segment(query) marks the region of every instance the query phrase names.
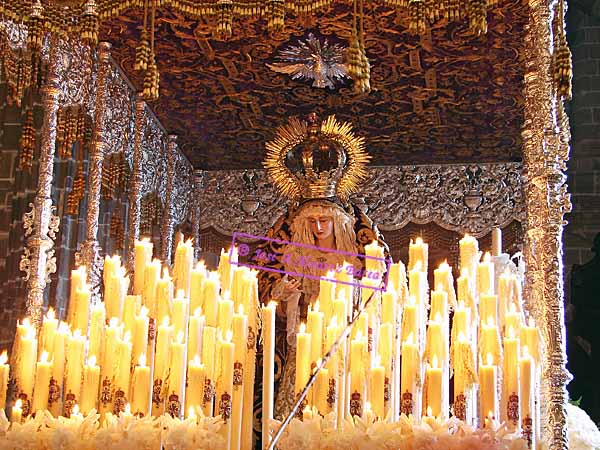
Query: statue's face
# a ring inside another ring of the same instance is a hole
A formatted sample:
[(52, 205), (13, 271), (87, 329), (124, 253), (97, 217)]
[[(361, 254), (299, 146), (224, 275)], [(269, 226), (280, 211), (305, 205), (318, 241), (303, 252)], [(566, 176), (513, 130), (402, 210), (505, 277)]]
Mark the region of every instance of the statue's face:
[(328, 238), (332, 235), (333, 231), (333, 219), (331, 216), (323, 215), (317, 215), (313, 216), (309, 216), (308, 220), (311, 230), (317, 240), (323, 240)]

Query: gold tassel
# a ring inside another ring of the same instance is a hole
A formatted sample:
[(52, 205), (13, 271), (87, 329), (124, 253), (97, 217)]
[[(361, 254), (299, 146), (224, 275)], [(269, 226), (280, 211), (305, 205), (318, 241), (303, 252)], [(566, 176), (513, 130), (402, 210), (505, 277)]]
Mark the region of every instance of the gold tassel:
[(469, 0), (469, 8), (468, 12), (469, 20), (469, 27), (472, 32), (477, 35), (483, 34), (487, 33), (487, 21), (486, 0)]
[(98, 43), (99, 23), (97, 10), (97, 6), (94, 0), (88, 0), (85, 5), (83, 16), (81, 22), (81, 38), (83, 42), (91, 47), (95, 47)]
[(152, 101), (157, 100), (159, 96), (159, 81), (160, 77), (155, 60), (155, 55), (152, 53), (150, 57), (146, 72), (145, 71), (144, 82), (143, 95), (146, 100)]
[(268, 24), (267, 26), (269, 30), (279, 30), (284, 27), (285, 7), (284, 0), (269, 0), (267, 5), (268, 9)]
[(232, 34), (233, 10), (233, 4), (232, 0), (218, 0), (216, 7), (217, 9), (217, 21), (216, 34), (217, 38), (222, 40), (226, 40), (230, 38)]
[(425, 18), (425, 6), (423, 0), (411, 0), (409, 3), (409, 32), (416, 34), (421, 34), (425, 32), (426, 25)]
[(43, 7), (39, 0), (33, 4), (31, 14), (27, 23), (27, 27), (28, 31), (27, 36), (27, 46), (29, 50), (36, 54), (40, 52), (43, 44), (44, 21), (43, 18)]
[(138, 71), (145, 71), (148, 66), (148, 62), (150, 54), (150, 45), (148, 39), (147, 23), (148, 11), (148, 0), (144, 0), (144, 21), (141, 36), (140, 42), (136, 50), (135, 60), (134, 65), (134, 69)]
[(29, 108), (26, 114), (26, 119), (22, 129), (22, 135), (19, 144), (19, 169), (28, 171), (32, 168), (32, 163), (35, 146), (35, 131), (33, 117), (33, 110)]
[(567, 44), (564, 32), (564, 17), (563, 0), (560, 0), (556, 17), (557, 22), (554, 28), (556, 37), (555, 42), (555, 49), (552, 62), (553, 80), (555, 85), (557, 96), (569, 100), (572, 98), (572, 57), (571, 52)]

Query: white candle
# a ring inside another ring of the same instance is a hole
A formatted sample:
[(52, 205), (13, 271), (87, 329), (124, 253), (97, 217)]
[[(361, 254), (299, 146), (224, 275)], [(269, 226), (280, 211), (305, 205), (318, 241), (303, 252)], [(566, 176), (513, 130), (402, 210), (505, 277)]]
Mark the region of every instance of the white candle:
[(491, 263), (491, 258), (490, 254), (486, 252), (483, 262), (479, 263), (477, 269), (477, 285), (478, 291), (480, 295), (485, 294), (494, 294), (494, 265), (492, 261)]
[(270, 302), (268, 305), (262, 308), (262, 327), (263, 349), (263, 384), (262, 439), (263, 449), (267, 448), (270, 442), (269, 424), (273, 418), (273, 407), (275, 400), (274, 396), (275, 350), (275, 328), (276, 306), (276, 302)]
[(193, 359), (189, 361), (187, 373), (188, 373), (188, 379), (185, 396), (186, 411), (190, 411), (190, 409), (198, 408), (201, 406), (203, 398), (203, 391), (205, 382), (206, 374), (204, 365), (202, 363), (197, 353)]
[(7, 352), (5, 349), (0, 355), (0, 407), (6, 405), (6, 400), (8, 384), (10, 369), (9, 365), (7, 364), (8, 360)]
[(202, 293), (204, 281), (206, 279), (207, 275), (206, 267), (203, 261), (199, 261), (196, 266), (191, 272), (190, 291), (190, 311), (194, 311), (198, 308), (204, 308)]
[(39, 410), (46, 410), (48, 406), (49, 388), (52, 371), (52, 362), (48, 360), (48, 351), (43, 351), (39, 362), (37, 363), (35, 373), (35, 386), (33, 399), (32, 412), (36, 412)]
[(186, 373), (186, 351), (187, 347), (183, 339), (184, 339), (183, 332), (178, 332), (176, 340), (172, 343), (171, 348), (170, 374), (169, 377), (169, 392), (168, 403), (170, 404), (172, 398), (177, 400), (179, 403), (179, 409), (170, 411), (167, 411), (176, 417), (182, 417), (183, 413)]
[(135, 325), (133, 334), (134, 336), (132, 352), (132, 361), (138, 361), (141, 355), (146, 353), (148, 342), (149, 319), (148, 314), (149, 310), (145, 307), (142, 307), (138, 316), (134, 320)]
[(443, 383), (443, 373), (442, 369), (439, 365), (437, 355), (433, 355), (432, 364), (426, 368), (426, 383), (427, 389), (425, 393), (425, 399), (424, 404), (427, 404), (430, 409), (431, 407), (431, 414), (436, 417), (440, 417), (447, 412), (442, 411)]
[(93, 355), (88, 358), (88, 363), (84, 366), (83, 379), (83, 384), (81, 396), (81, 409), (82, 413), (87, 415), (92, 409), (96, 409), (96, 404), (98, 397), (100, 374), (100, 368), (96, 363), (96, 357)]
[(153, 249), (153, 245), (148, 238), (144, 238), (141, 240), (135, 240), (134, 249), (134, 280), (133, 293), (136, 295), (140, 295), (143, 293), (145, 277), (145, 270), (147, 265), (151, 263)]
[(520, 417), (523, 430), (531, 433), (525, 435), (532, 440), (528, 443), (530, 448), (536, 448), (535, 444), (537, 431), (536, 429), (535, 404), (535, 362), (529, 353), (527, 346), (524, 346), (521, 358), (519, 360), (520, 382)]
[(76, 402), (80, 402), (81, 385), (83, 374), (85, 336), (80, 335), (80, 330), (76, 329), (74, 333), (68, 340), (66, 358), (67, 361), (65, 375), (65, 396), (73, 395)]
[(172, 304), (172, 318), (175, 334), (182, 332), (185, 340), (187, 331), (189, 314), (189, 300), (184, 297), (184, 291), (180, 289), (177, 292), (177, 296), (173, 299)]
[(40, 338), (40, 350), (48, 352), (48, 358), (52, 359), (53, 354), (54, 340), (54, 336), (56, 332), (58, 325), (58, 320), (55, 316), (54, 309), (50, 307), (46, 315), (43, 320), (42, 328)]
[(519, 424), (518, 417), (519, 381), (519, 340), (515, 335), (514, 329), (510, 327), (504, 341), (503, 378), (503, 401), (502, 405), (503, 419), (511, 430), (515, 430)]
[(482, 362), (479, 369), (480, 393), (480, 423), (485, 424), (488, 418), (496, 419), (498, 416), (497, 380), (497, 366), (493, 362), (493, 357), (489, 352), (486, 357), (486, 365)]
[(188, 340), (188, 348), (187, 350), (188, 356), (195, 355), (202, 356), (202, 342), (203, 332), (205, 324), (205, 316), (202, 315), (201, 308), (199, 307), (194, 310), (193, 315), (189, 317)]
[(226, 448), (231, 448), (231, 439), (232, 425), (231, 416), (233, 383), (234, 357), (234, 344), (231, 342), (232, 334), (230, 330), (226, 334), (225, 340), (219, 339), (218, 353), (219, 355), (219, 375), (217, 378), (216, 389), (218, 412), (224, 422), (224, 434), (226, 442)]
[(138, 365), (134, 369), (132, 384), (132, 394), (131, 403), (134, 414), (144, 417), (150, 413), (151, 381), (150, 367), (146, 365), (146, 354), (141, 354), (138, 361)]
[(420, 417), (420, 413), (418, 397), (418, 380), (420, 377), (420, 359), (418, 347), (414, 340), (414, 335), (410, 334), (407, 339), (402, 344), (401, 380), (401, 412), (407, 415), (412, 414), (413, 416)]
[(157, 258), (145, 266), (144, 277), (143, 296), (142, 301), (143, 305), (147, 307), (149, 311), (149, 316), (156, 319), (159, 319), (157, 307), (157, 287), (160, 276), (161, 268), (161, 262)]

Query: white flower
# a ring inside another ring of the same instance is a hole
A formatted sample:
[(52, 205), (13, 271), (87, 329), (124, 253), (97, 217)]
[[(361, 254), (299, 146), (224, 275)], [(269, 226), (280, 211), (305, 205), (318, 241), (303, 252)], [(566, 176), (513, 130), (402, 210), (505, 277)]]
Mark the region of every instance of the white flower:
[(585, 411), (574, 405), (568, 403), (566, 407), (567, 419), (567, 425), (569, 445), (570, 450), (591, 450), (600, 448), (600, 432), (597, 427)]

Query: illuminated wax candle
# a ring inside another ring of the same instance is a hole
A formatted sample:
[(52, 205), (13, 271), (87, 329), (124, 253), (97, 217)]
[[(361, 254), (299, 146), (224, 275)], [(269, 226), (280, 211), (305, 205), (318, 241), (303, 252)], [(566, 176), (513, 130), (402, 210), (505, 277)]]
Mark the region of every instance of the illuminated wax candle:
[(495, 256), (500, 256), (502, 253), (502, 230), (499, 228), (493, 228), (492, 231), (492, 255)]
[[(508, 425), (510, 430), (514, 430), (519, 424), (517, 415), (518, 411), (518, 405), (514, 405), (515, 401), (514, 395), (518, 402), (519, 390), (519, 338), (516, 336), (513, 327), (509, 328), (504, 340), (503, 379), (503, 403), (502, 405), (503, 419)], [(511, 409), (516, 406), (516, 411)]]
[(385, 387), (385, 369), (383, 365), (381, 365), (379, 355), (377, 355), (370, 371), (370, 395), (369, 399), (372, 406), (372, 409), (376, 416), (382, 421), (385, 417), (384, 395)]
[(96, 409), (96, 403), (98, 399), (98, 395), (100, 378), (100, 368), (96, 363), (96, 357), (92, 354), (88, 359), (87, 363), (84, 367), (83, 372), (83, 382), (81, 394), (80, 408), (83, 414), (88, 414), (92, 409)]
[(155, 259), (146, 265), (144, 273), (144, 282), (143, 289), (142, 304), (148, 308), (149, 312), (149, 316), (155, 319), (162, 317), (158, 315), (157, 302), (157, 287), (161, 271), (161, 260)]
[(205, 280), (207, 276), (207, 272), (206, 267), (204, 261), (199, 261), (196, 266), (191, 272), (190, 291), (190, 311), (195, 311), (198, 307), (203, 308), (203, 298), (202, 294), (204, 279)]
[(53, 362), (52, 383), (57, 391), (54, 397), (49, 397), (49, 411), (56, 417), (62, 413), (62, 396), (64, 377), (64, 373), (66, 358), (65, 350), (67, 337), (70, 333), (68, 324), (65, 322), (60, 322), (54, 337), (53, 356)]
[(434, 285), (438, 291), (442, 291), (446, 293), (448, 301), (452, 306), (456, 306), (457, 302), (456, 293), (454, 287), (454, 281), (452, 273), (452, 268), (448, 264), (446, 260), (440, 264), (438, 268), (434, 270)]
[(212, 416), (213, 412), (213, 408), (214, 394), (213, 390), (215, 386), (216, 376), (216, 353), (215, 355), (217, 328), (212, 326), (205, 326), (203, 331), (202, 350), (202, 362), (205, 368), (206, 377), (205, 384), (205, 394), (203, 397), (202, 409), (205, 416)]
[(480, 296), (484, 294), (494, 294), (494, 264), (491, 260), (490, 254), (486, 252), (483, 261), (478, 264), (477, 271), (477, 286), (478, 292)]
[(433, 320), (429, 320), (426, 337), (426, 354), (432, 358), (437, 356), (440, 365), (444, 366), (447, 356), (447, 332), (444, 330), (441, 315), (440, 317), (439, 312)]
[(244, 291), (246, 288), (245, 283), (247, 282), (246, 277), (250, 270), (248, 267), (242, 266), (238, 266), (233, 269), (233, 276), (230, 295), (232, 300), (234, 301), (234, 309), (238, 309), (239, 305), (243, 303)]
[(419, 319), (418, 318), (418, 312), (415, 298), (413, 296), (409, 296), (405, 305), (402, 317), (402, 341), (406, 341), (409, 335), (413, 334), (413, 339), (419, 335), (418, 330)]
[(425, 402), (431, 410), (431, 415), (438, 417), (445, 413), (442, 411), (443, 383), (443, 371), (439, 364), (437, 355), (434, 355), (432, 359), (432, 364), (427, 366), (426, 371), (426, 385), (427, 389), (425, 393)]
[(202, 363), (197, 353), (191, 361), (190, 359), (187, 369), (188, 384), (187, 382), (185, 397), (186, 408), (187, 412), (191, 409), (200, 407), (202, 403), (203, 391), (206, 375), (204, 366)]
[(406, 269), (404, 264), (400, 261), (390, 265), (388, 283), (388, 289), (391, 287), (396, 291), (399, 298), (402, 299), (406, 296), (408, 291), (407, 286), (407, 282)]
[(176, 248), (175, 257), (174, 271), (176, 287), (177, 290), (183, 290), (183, 297), (189, 298), (190, 294), (191, 272), (193, 268), (194, 256), (194, 251), (192, 239), (188, 239), (185, 241), (179, 241)]
[(108, 284), (108, 279), (116, 274), (121, 265), (121, 259), (119, 255), (115, 255), (111, 256), (106, 254), (103, 269), (103, 282), (105, 286)]
[(499, 324), (498, 307), (498, 303), (497, 296), (492, 294), (481, 294), (480, 297), (479, 312), (479, 316), (482, 320), (485, 319), (491, 318), (495, 324)]
[(139, 361), (141, 355), (146, 353), (148, 341), (149, 319), (148, 314), (149, 310), (145, 307), (141, 307), (139, 315), (134, 319), (135, 325), (133, 333), (132, 361)]
[(383, 260), (385, 256), (384, 253), (384, 248), (378, 244), (377, 240), (373, 240), (370, 244), (365, 245), (365, 269), (368, 277), (370, 272), (377, 273), (383, 273), (385, 270), (385, 262), (381, 260)]
[(336, 320), (337, 324), (346, 324), (347, 322), (348, 313), (347, 310), (348, 302), (346, 299), (337, 297), (334, 301), (334, 311), (333, 316)]
[(5, 349), (0, 355), (0, 405), (6, 405), (6, 400), (10, 368), (8, 364), (8, 357), (7, 352)]
[(48, 352), (48, 359), (52, 359), (54, 343), (54, 336), (56, 332), (58, 325), (58, 320), (55, 316), (54, 308), (50, 307), (46, 315), (43, 319), (39, 345), (40, 345), (40, 350)]
[(344, 261), (342, 265), (337, 267), (335, 274), (335, 278), (336, 282), (335, 287), (335, 298), (341, 299), (345, 299), (349, 303), (348, 307), (351, 308), (352, 304), (352, 295), (354, 279), (353, 276), (353, 266), (350, 264)]
[(125, 267), (118, 266), (114, 274), (109, 276), (105, 288), (105, 295), (104, 299), (106, 308), (106, 313), (108, 318), (116, 317), (120, 320), (122, 319), (123, 305), (129, 284), (129, 278), (124, 275), (126, 275), (126, 271)]
[(231, 448), (232, 436), (232, 423), (231, 419), (232, 407), (231, 401), (232, 397), (233, 385), (234, 355), (234, 345), (231, 341), (232, 335), (231, 330), (228, 330), (224, 340), (220, 338), (217, 352), (219, 360), (219, 376), (217, 377), (216, 390), (218, 410), (219, 414), (224, 422), (223, 428), (226, 444), (226, 448)]
[(528, 448), (535, 448), (536, 429), (535, 404), (535, 362), (529, 353), (527, 346), (523, 346), (522, 355), (519, 360), (520, 384), (520, 416), (523, 430), (531, 430), (531, 444)]
[(304, 389), (309, 379), (311, 371), (311, 364), (310, 360), (311, 356), (311, 334), (306, 332), (306, 325), (301, 323), (299, 331), (296, 336), (296, 368), (295, 391), (296, 395)]
[(182, 331), (185, 341), (187, 334), (188, 323), (189, 317), (189, 300), (184, 297), (184, 291), (180, 289), (177, 292), (177, 296), (173, 299), (172, 304), (172, 321), (174, 328), (174, 332), (177, 334)]
[(392, 288), (388, 288), (386, 291), (382, 293), (381, 300), (381, 315), (383, 324), (396, 324), (397, 312), (396, 308), (397, 304), (397, 296), (396, 291)]
[[(336, 395), (339, 391), (338, 372), (340, 357), (344, 356), (341, 352), (341, 348), (338, 348), (338, 351), (334, 352), (327, 363), (327, 365), (329, 380), (328, 384), (334, 391), (333, 396), (327, 398), (328, 401), (326, 414), (327, 413), (331, 412), (336, 405), (335, 403), (337, 395)], [(334, 315), (326, 329), (326, 341), (325, 352), (328, 352), (333, 346), (339, 334), (339, 330), (337, 324), (337, 319)]]
[(48, 351), (43, 351), (39, 362), (37, 362), (35, 373), (35, 384), (32, 408), (32, 412), (36, 412), (39, 410), (46, 410), (48, 403), (50, 381), (52, 373), (52, 361), (48, 361)]
[(274, 393), (275, 357), (275, 328), (276, 308), (277, 304), (274, 302), (268, 302), (270, 303), (262, 308), (262, 328), (263, 350), (263, 385), (262, 432), (262, 438), (263, 448), (269, 444), (271, 439), (269, 429), (269, 425), (273, 417), (273, 406), (275, 402)]
[(164, 395), (168, 395), (167, 388), (167, 379), (170, 361), (171, 344), (173, 337), (173, 328), (169, 323), (169, 316), (164, 316), (161, 323), (158, 327), (156, 342), (156, 349), (154, 361), (153, 380), (153, 385), (152, 389), (160, 391), (160, 395), (153, 395), (152, 412), (152, 416), (159, 416), (163, 414), (164, 410)]
[(119, 354), (118, 359), (118, 366), (115, 381), (115, 388), (123, 390), (126, 399), (129, 397), (129, 389), (131, 372), (132, 350), (131, 334), (129, 332), (125, 332), (123, 339), (118, 341), (118, 350)]
[(77, 311), (72, 324), (72, 330), (80, 330), (82, 334), (87, 335), (89, 320), (89, 312), (91, 293), (88, 283), (84, 283), (82, 287), (76, 290), (75, 294), (77, 305)]
[(439, 285), (438, 290), (431, 291), (431, 300), (430, 317), (435, 317), (439, 315), (440, 321), (446, 325), (446, 330), (449, 316), (448, 307), (448, 296), (446, 291), (440, 289)]
[(20, 336), (19, 353), (17, 371), (17, 381), (19, 389), (19, 394), (23, 393), (26, 394), (28, 399), (32, 399), (34, 384), (34, 379), (37, 356), (37, 342), (35, 329), (31, 325), (24, 336)]
[[(455, 414), (460, 419), (469, 422), (471, 418), (471, 414), (470, 401), (466, 398), (471, 396), (473, 387), (477, 381), (477, 377), (474, 368), (474, 358), (470, 342), (468, 342), (464, 333), (460, 331), (457, 338), (453, 343), (454, 392)], [(458, 416), (461, 412), (458, 407), (459, 401), (458, 396), (464, 396), (465, 417)]]
[(453, 327), (452, 336), (458, 336), (461, 332), (464, 336), (468, 340), (471, 335), (472, 324), (471, 323), (471, 313), (470, 309), (467, 309), (462, 301), (460, 301), (454, 313), (453, 322)]
[(202, 344), (203, 332), (205, 324), (205, 318), (202, 314), (201, 308), (197, 307), (194, 311), (192, 317), (191, 315), (189, 320), (188, 337), (188, 351), (187, 349), (188, 356), (195, 355), (202, 356)]
[[(314, 406), (319, 412), (323, 416), (328, 413), (329, 409), (327, 399), (329, 387), (329, 370), (324, 366), (317, 374), (313, 391), (313, 402)], [(315, 372), (322, 364), (322, 360), (318, 359), (315, 364)]]
[(175, 416), (181, 417), (183, 414), (186, 374), (186, 354), (187, 346), (184, 341), (184, 336), (182, 331), (178, 332), (176, 340), (171, 344), (171, 354), (169, 378), (169, 404), (174, 394), (179, 402), (180, 411), (174, 411)]
[(517, 311), (516, 307), (514, 303), (510, 303), (508, 310), (505, 314), (505, 332), (511, 328), (513, 329), (516, 336), (520, 335), (523, 324), (523, 317), (521, 312)]
[(14, 406), (12, 407), (11, 416), (11, 422), (14, 423), (21, 423), (22, 421), (23, 410), (22, 409), (22, 401), (21, 399), (17, 399)]
[(234, 302), (226, 296), (229, 294), (226, 291), (225, 298), (220, 299), (218, 302), (218, 327), (221, 332), (224, 333), (231, 329), (232, 322), (234, 309)]
[(487, 417), (494, 419), (498, 417), (497, 379), (497, 366), (493, 362), (493, 356), (489, 352), (486, 357), (486, 363), (481, 362), (479, 369), (480, 395), (480, 423), (485, 425)]
[(330, 281), (335, 279), (335, 273), (332, 271), (328, 271), (326, 276), (320, 278), (320, 287), (318, 300), (321, 306), (322, 311), (324, 315), (324, 320), (330, 320), (333, 313), (333, 304), (335, 296), (335, 290), (336, 286), (334, 281)]
[(427, 289), (427, 285), (426, 272), (422, 272), (422, 266), (420, 262), (416, 262), (415, 266), (409, 273), (409, 295), (414, 297), (417, 304), (422, 305), (426, 302)]
[(459, 242), (459, 251), (461, 274), (463, 269), (467, 269), (469, 274), (475, 279), (477, 272), (477, 265), (479, 261), (479, 248), (478, 241), (472, 236), (466, 234)]
[(213, 327), (217, 327), (218, 324), (217, 319), (218, 312), (217, 305), (220, 287), (219, 274), (213, 271), (210, 271), (204, 283), (203, 290), (203, 308), (206, 318), (206, 325)]
[(245, 365), (247, 350), (248, 322), (247, 317), (244, 313), (243, 304), (239, 303), (238, 313), (234, 314), (232, 322), (234, 353), (234, 372), (236, 375), (233, 382), (233, 390), (231, 423), (232, 429), (232, 449), (239, 449), (241, 442), (241, 432), (243, 412), (243, 401), (244, 397), (243, 384), (243, 372), (248, 369)]
[(415, 241), (410, 240), (409, 247), (409, 261), (408, 270), (411, 271), (418, 267), (420, 271), (427, 273), (428, 269), (428, 244), (424, 243), (421, 237), (417, 237)]
[(82, 336), (78, 328), (67, 340), (67, 344), (65, 378), (65, 395), (73, 394), (78, 403), (80, 399), (81, 389), (81, 384), (83, 375), (84, 353), (84, 349), (86, 340), (85, 336)]
[(151, 263), (153, 249), (153, 245), (148, 238), (144, 238), (141, 240), (135, 240), (134, 249), (134, 278), (133, 293), (136, 295), (142, 295), (143, 293), (145, 278), (145, 270), (147, 265)]
[(78, 300), (76, 294), (77, 290), (81, 289), (86, 282), (87, 278), (87, 271), (85, 266), (79, 266), (78, 268), (71, 271), (70, 286), (69, 303), (68, 316), (68, 323), (73, 326), (77, 321), (77, 316), (79, 312), (80, 305), (78, 304)]
[(415, 342), (412, 332), (402, 344), (401, 380), (401, 403), (402, 405), (401, 412), (407, 415), (412, 414), (417, 417), (421, 416), (418, 407), (420, 403), (417, 398), (418, 392), (418, 381), (420, 378), (420, 358), (418, 346)]
[(221, 251), (218, 267), (218, 271), (221, 284), (222, 292), (231, 291), (231, 287), (233, 271), (232, 264), (237, 266), (238, 259), (238, 255), (237, 248), (233, 246), (227, 253), (223, 248)]
[(314, 309), (309, 305), (307, 316), (307, 331), (311, 336), (311, 353), (310, 360), (311, 366), (322, 357), (323, 331), (324, 314), (319, 311), (319, 300), (317, 300), (314, 305)]
[(158, 281), (156, 291), (157, 295), (156, 306), (156, 311), (157, 317), (161, 318), (167, 316), (171, 317), (172, 309), (172, 305), (174, 289), (172, 278), (170, 277), (168, 267), (163, 267), (163, 276)]
[[(490, 316), (486, 322), (482, 322), (480, 334), (481, 338), (479, 350), (482, 357), (489, 354), (492, 358), (492, 362), (496, 365), (500, 363), (502, 356), (502, 351), (498, 328)], [(493, 416), (497, 419), (497, 414)]]
[(361, 332), (359, 331), (354, 339), (351, 340), (350, 361), (351, 379), (350, 383), (351, 409), (350, 414), (355, 415), (362, 416), (365, 399), (366, 383), (365, 361), (366, 347), (367, 343)]
[(89, 334), (89, 342), (88, 355), (96, 355), (98, 360), (103, 361), (103, 346), (106, 317), (105, 307), (103, 302), (101, 302), (91, 306), (91, 314)]
[(138, 365), (135, 366), (133, 374), (132, 385), (131, 408), (134, 414), (144, 417), (150, 414), (151, 382), (151, 377), (150, 368), (146, 364), (146, 354), (141, 354), (138, 361)]
[(101, 367), (101, 382), (111, 382), (114, 378), (116, 374), (115, 370), (118, 364), (119, 346), (119, 341), (122, 334), (122, 327), (119, 323), (118, 319), (114, 318), (111, 318), (108, 325), (105, 330), (105, 334), (103, 355)]
[(521, 329), (521, 340), (523, 346), (527, 346), (529, 353), (533, 358), (536, 365), (540, 365), (540, 352), (539, 345), (540, 339), (539, 332), (532, 317), (529, 317), (528, 323)]
[(136, 325), (135, 320), (136, 316), (140, 310), (141, 306), (141, 296), (137, 295), (126, 295), (124, 300), (123, 311), (123, 319), (124, 331), (129, 331), (133, 335), (135, 335), (135, 327)]
[(472, 318), (478, 313), (474, 292), (473, 291), (474, 282), (468, 269), (463, 268), (461, 271), (461, 275), (457, 280), (457, 298), (459, 302), (462, 301), (471, 311)]

